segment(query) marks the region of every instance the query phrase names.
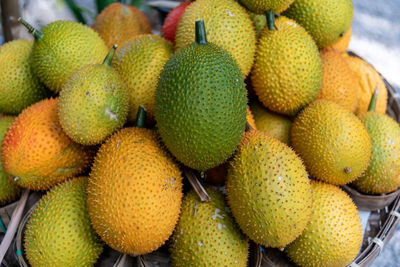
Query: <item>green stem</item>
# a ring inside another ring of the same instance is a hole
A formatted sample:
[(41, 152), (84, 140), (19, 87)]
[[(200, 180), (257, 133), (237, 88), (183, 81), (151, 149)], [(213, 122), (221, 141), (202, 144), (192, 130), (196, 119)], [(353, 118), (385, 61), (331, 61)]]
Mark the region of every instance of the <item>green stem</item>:
[(269, 10), (269, 12), (268, 10), (266, 14), (268, 29), (271, 31), (273, 31), (276, 26), (275, 25), (275, 16), (273, 10)]
[(377, 100), (379, 91), (378, 87), (375, 87), (375, 89), (370, 101), (368, 109), (368, 111), (374, 112), (376, 107)]
[(195, 42), (198, 44), (206, 44), (208, 43), (206, 38), (206, 34), (204, 22), (202, 19), (197, 19), (195, 22)]
[(145, 128), (146, 112), (146, 110), (143, 105), (139, 105), (139, 106), (136, 119), (136, 127), (143, 128)]
[(102, 64), (107, 66), (111, 67), (112, 60), (114, 56), (115, 52), (117, 48), (117, 46), (115, 43), (109, 51), (104, 60)]
[(19, 17), (18, 20), (21, 24), (25, 26), (28, 30), (34, 37), (36, 39), (41, 39), (43, 37), (43, 33), (40, 31), (36, 29), (26, 21), (23, 18)]

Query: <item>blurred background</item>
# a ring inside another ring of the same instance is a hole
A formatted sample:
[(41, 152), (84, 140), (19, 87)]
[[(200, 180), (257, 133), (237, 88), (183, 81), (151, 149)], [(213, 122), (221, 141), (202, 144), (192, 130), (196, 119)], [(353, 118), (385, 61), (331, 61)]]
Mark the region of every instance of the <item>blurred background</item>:
[[(354, 17), (352, 27), (352, 36), (349, 49), (355, 52), (374, 66), (393, 86), (400, 90), (400, 0), (387, 0), (383, 1), (369, 0), (353, 0), (354, 8)], [(49, 23), (56, 20), (74, 20), (91, 25), (102, 7), (117, 0), (1, 0), (1, 7), (0, 44), (10, 39), (11, 35), (31, 40), (31, 36), (16, 20), (18, 16), (22, 16), (34, 26), (40, 28)], [(392, 239), (386, 246), (381, 254), (371, 266), (400, 266), (400, 228)], [(148, 5), (155, 1), (137, 0), (127, 0), (122, 1), (140, 8), (149, 18), (155, 33), (159, 32), (163, 18), (163, 14)], [(360, 212), (361, 217), (368, 219), (368, 213)]]

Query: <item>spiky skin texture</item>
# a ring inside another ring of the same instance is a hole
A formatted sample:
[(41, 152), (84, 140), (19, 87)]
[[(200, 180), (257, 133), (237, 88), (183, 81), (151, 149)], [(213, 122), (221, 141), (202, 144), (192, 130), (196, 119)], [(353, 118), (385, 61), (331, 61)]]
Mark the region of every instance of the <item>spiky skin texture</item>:
[(246, 115), (247, 101), (245, 85), (239, 69), (233, 58), (221, 48), (210, 43), (204, 44), (194, 43), (175, 53), (167, 63), (161, 75), (156, 93), (155, 114), (158, 130), (163, 141), (167, 147), (178, 160), (191, 168), (204, 171), (219, 165), (228, 159), (234, 152), (240, 141), (246, 125)]
[(250, 14), (250, 18), (252, 21), (256, 31), (257, 40), (260, 36), (260, 35), (267, 23), (266, 15), (264, 14), (256, 14), (251, 12)]
[(261, 102), (269, 109), (276, 112), (288, 115), (294, 115), (312, 101), (314, 100), (321, 88), (322, 76), (322, 66), (321, 61), (317, 47), (309, 34), (296, 22), (282, 16), (274, 20), (278, 30), (269, 31), (267, 26), (262, 32), (259, 40), (256, 58), (251, 77), (253, 88)]
[(154, 111), (155, 93), (160, 75), (166, 63), (171, 56), (173, 51), (172, 44), (161, 37), (154, 35), (141, 35), (131, 40), (124, 46), (118, 50), (113, 61), (113, 68), (119, 73), (126, 85), (128, 92), (129, 106), (128, 121), (135, 122), (139, 105), (143, 105), (147, 111), (147, 121), (150, 123), (154, 122)]
[(348, 31), (351, 25), (353, 17), (353, 7), (352, 0), (297, 0), (282, 14), (293, 19), (303, 26), (313, 37), (317, 44), (320, 48), (328, 46), (338, 41), (341, 36)]
[(355, 113), (360, 114), (367, 112), (370, 101), (373, 94), (376, 88), (378, 88), (378, 95), (375, 112), (385, 114), (387, 106), (387, 89), (380, 75), (374, 68), (374, 67), (362, 59), (354, 56), (351, 56), (346, 53), (341, 55), (348, 64), (348, 65), (353, 72), (356, 77), (357, 78), (360, 90), (358, 96), (357, 107)]
[(47, 91), (37, 78), (33, 73), (31, 67), (31, 54), (33, 43), (33, 41), (23, 40), (16, 40), (9, 42), (0, 47), (0, 113), (11, 114), (18, 115), (23, 109), (32, 104), (39, 101), (47, 96)]
[(109, 48), (116, 44), (121, 47), (132, 38), (138, 35), (151, 33), (151, 26), (145, 14), (135, 7), (130, 5), (126, 5), (119, 3), (113, 3), (105, 8), (97, 17), (92, 26), (92, 27), (102, 38), (108, 47)]
[(247, 112), (246, 119), (247, 123), (254, 129), (257, 129), (255, 122), (254, 117), (249, 107), (248, 109), (247, 107), (246, 112)]
[(361, 176), (367, 168), (371, 157), (371, 141), (367, 131), (363, 124), (356, 116), (346, 109), (335, 103), (324, 100), (317, 100), (311, 104), (298, 115), (294, 121), (291, 132), (291, 139), (293, 148), (300, 156), (303, 160), (310, 174), (314, 177), (325, 182), (337, 185), (341, 185), (349, 183)]
[(97, 64), (102, 62), (107, 54), (108, 49), (101, 37), (94, 31), (88, 27), (79, 23), (70, 21), (55, 21), (45, 26), (41, 31), (44, 36), (40, 39), (36, 39), (33, 46), (32, 55), (32, 69), (39, 79), (51, 90), (57, 93), (61, 90), (71, 75), (79, 69), (88, 64)]
[(356, 75), (355, 75), (341, 55), (329, 49), (324, 49), (320, 51), (322, 62), (323, 73), (322, 88), (316, 99), (325, 99), (336, 103), (346, 108), (352, 112), (354, 112), (357, 107), (357, 100), (360, 90)]
[(267, 134), (288, 145), (290, 144), (290, 133), (292, 125), (292, 121), (288, 117), (278, 114), (272, 112), (267, 109), (257, 102), (253, 102), (250, 106), (252, 112), (256, 123), (257, 129)]
[(88, 211), (86, 190), (87, 186), (87, 177), (78, 177), (65, 182), (51, 189), (39, 202), (32, 214), (27, 224), (24, 241), (25, 255), (32, 267), (49, 266), (59, 267), (76, 266), (93, 266), (102, 252), (104, 244), (96, 234), (90, 222)]
[(348, 31), (342, 36), (341, 35), (340, 39), (328, 47), (329, 49), (333, 49), (336, 53), (344, 53), (347, 51), (350, 41), (352, 35), (352, 31), (351, 26)]
[(295, 0), (240, 0), (241, 3), (249, 9), (249, 10), (258, 14), (265, 14), (267, 11), (272, 10), (276, 13), (280, 13), (287, 9)]
[(366, 128), (371, 139), (372, 145), (372, 149), (371, 160), (365, 173), (353, 183), (359, 191), (369, 194), (383, 194), (392, 192), (398, 189), (400, 185), (400, 161), (397, 159), (400, 154), (400, 127), (397, 122), (388, 116), (387, 115), (373, 112), (368, 112), (359, 116)]
[[(1, 161), (1, 153), (0, 155), (0, 206), (6, 205), (7, 204), (17, 199), (17, 197), (21, 194), (21, 190), (18, 186), (13, 183), (8, 174), (4, 172)], [(15, 117), (11, 116), (4, 116), (0, 115), (0, 149), (1, 147), (3, 138), (7, 130), (12, 123), (15, 119)]]
[(193, 190), (188, 193), (185, 197), (182, 204), (182, 210), (179, 222), (172, 237), (170, 251), (171, 249), (171, 256), (172, 266), (176, 267), (197, 266), (247, 266), (247, 262), (249, 243), (247, 238), (240, 231), (237, 225), (231, 215), (225, 203), (224, 195), (220, 192), (216, 190), (208, 188), (207, 192), (211, 198), (211, 202), (201, 202), (199, 198)]
[(114, 132), (122, 127), (126, 121), (128, 112), (128, 96), (126, 86), (116, 71), (106, 64), (98, 64), (96, 65), (87, 65), (73, 74), (62, 90), (60, 94), (58, 105), (58, 112), (60, 123), (66, 134), (75, 142), (85, 145), (92, 145), (99, 144)]
[(138, 255), (149, 253), (161, 246), (171, 235), (179, 217), (182, 198), (182, 178), (179, 168), (167, 152), (163, 150), (154, 131), (141, 128), (125, 128), (115, 134), (102, 145), (96, 157), (89, 180), (88, 189), (88, 202), (91, 221), (96, 231), (107, 244), (114, 249), (123, 253)]
[(289, 256), (297, 265), (306, 267), (310, 266), (333, 267), (348, 266), (358, 253), (361, 246), (362, 238), (362, 232), (361, 221), (356, 207), (350, 197), (338, 187), (320, 182), (312, 181), (311, 183), (313, 202), (313, 213), (309, 223), (300, 237), (286, 247), (285, 251)]
[(311, 214), (311, 190), (307, 172), (300, 158), (289, 147), (264, 133), (254, 130), (247, 132), (229, 168), (226, 185), (227, 197), (233, 216), (243, 232), (253, 241), (264, 246), (273, 247), (284, 247), (300, 235), (306, 226)]
[(252, 22), (247, 11), (240, 4), (233, 0), (197, 0), (187, 7), (179, 22), (176, 34), (176, 48), (179, 49), (191, 44), (195, 38), (195, 29), (194, 25), (196, 20), (200, 19), (204, 20), (208, 42), (212, 43), (226, 50), (235, 60), (241, 70), (244, 78), (249, 74), (253, 64), (256, 46), (256, 33)]
[(164, 36), (164, 38), (173, 43), (175, 43), (175, 39), (177, 27), (180, 19), (184, 12), (187, 6), (191, 5), (191, 1), (185, 1), (180, 4), (168, 13), (167, 17), (165, 18), (163, 26), (161, 31)]
[(13, 123), (3, 139), (2, 152), (2, 157), (3, 167), (5, 171), (14, 177), (14, 182), (19, 186), (33, 190), (46, 190), (58, 183), (66, 179), (77, 175), (84, 171), (91, 161), (91, 150), (73, 142), (63, 131), (58, 119), (57, 110), (57, 105), (58, 99), (45, 99), (23, 110)]

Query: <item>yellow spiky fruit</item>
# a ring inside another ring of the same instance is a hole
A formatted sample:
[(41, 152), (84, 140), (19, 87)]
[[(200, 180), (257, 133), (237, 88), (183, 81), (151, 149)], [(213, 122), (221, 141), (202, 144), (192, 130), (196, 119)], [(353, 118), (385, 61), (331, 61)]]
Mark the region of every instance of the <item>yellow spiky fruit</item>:
[(311, 190), (307, 172), (300, 158), (288, 146), (261, 132), (254, 130), (249, 130), (243, 139), (228, 171), (228, 175), (226, 184), (227, 198), (234, 217), (241, 229), (250, 239), (259, 244), (270, 247), (284, 247), (298, 237), (306, 226), (311, 214)]
[(375, 89), (378, 88), (378, 95), (375, 112), (385, 114), (387, 106), (387, 89), (380, 75), (374, 68), (374, 67), (362, 59), (358, 57), (350, 55), (346, 53), (341, 55), (348, 64), (348, 65), (353, 72), (356, 77), (358, 81), (360, 90), (358, 95), (357, 106), (355, 113), (360, 114), (367, 112), (370, 100)]
[(179, 22), (176, 33), (176, 48), (179, 49), (193, 43), (195, 39), (195, 29), (193, 26), (196, 20), (200, 19), (204, 20), (208, 41), (226, 50), (235, 60), (241, 70), (243, 77), (246, 77), (250, 71), (254, 60), (256, 40), (256, 33), (252, 22), (246, 10), (240, 4), (233, 0), (197, 0), (187, 7)]
[(257, 102), (255, 102), (250, 105), (251, 110), (254, 115), (255, 123), (257, 125), (257, 129), (271, 136), (288, 145), (290, 144), (290, 134), (292, 122), (289, 118), (279, 114), (274, 113), (270, 111)]
[(75, 143), (64, 133), (58, 119), (57, 110), (57, 105), (58, 99), (45, 99), (23, 110), (13, 123), (3, 139), (2, 152), (2, 157), (3, 167), (6, 172), (14, 177), (14, 182), (19, 186), (33, 190), (45, 190), (68, 178), (79, 174), (84, 171), (91, 161), (92, 150)]
[(341, 185), (349, 183), (360, 177), (367, 168), (371, 157), (371, 141), (366, 129), (360, 120), (351, 112), (336, 103), (324, 100), (317, 100), (312, 103), (299, 114), (294, 121), (291, 132), (291, 141), (294, 149), (304, 161), (308, 171), (314, 177), (325, 182), (337, 185)]
[(275, 13), (280, 13), (287, 9), (295, 0), (240, 0), (240, 2), (244, 5), (250, 10), (258, 14), (263, 14), (270, 10), (271, 10)]
[(321, 52), (323, 75), (322, 88), (317, 97), (317, 99), (325, 99), (336, 103), (346, 108), (352, 112), (354, 112), (357, 106), (357, 101), (359, 93), (359, 85), (357, 81), (357, 78), (346, 62), (339, 53), (337, 53), (330, 49), (323, 49)]
[(154, 112), (155, 94), (159, 78), (165, 64), (172, 54), (172, 44), (160, 36), (152, 35), (140, 35), (130, 41), (124, 46), (119, 49), (112, 64), (113, 68), (118, 72), (124, 81), (127, 87), (129, 102), (128, 120), (131, 122), (135, 121), (139, 105), (143, 105), (147, 111), (147, 117), (150, 122), (154, 121)]
[(271, 31), (266, 26), (261, 34), (258, 44), (255, 63), (252, 71), (251, 78), (253, 88), (261, 102), (269, 109), (275, 112), (288, 115), (294, 115), (312, 101), (314, 100), (321, 88), (322, 76), (322, 66), (317, 47), (312, 38), (306, 31), (306, 30), (294, 21), (282, 16), (274, 20), (277, 28)]
[(228, 208), (225, 203), (224, 195), (215, 189), (207, 188), (207, 193), (211, 198), (211, 202), (201, 202), (199, 198), (193, 190), (188, 193), (185, 197), (182, 204), (182, 210), (179, 221), (172, 237), (170, 251), (171, 249), (171, 256), (172, 266), (176, 267), (197, 266), (247, 266), (248, 250), (249, 246), (248, 239), (240, 231), (237, 225), (231, 215)]
[(28, 221), (24, 237), (24, 245), (26, 257), (32, 267), (50, 266), (59, 267), (71, 267), (76, 266), (89, 267), (95, 264), (103, 249), (104, 244), (96, 234), (90, 223), (87, 204), (87, 196), (86, 192), (87, 184), (87, 177), (78, 177), (65, 182), (52, 188), (39, 202)]
[(90, 175), (88, 187), (88, 204), (91, 221), (96, 231), (107, 244), (114, 249), (123, 253), (138, 255), (148, 253), (160, 247), (171, 235), (177, 222), (181, 206), (182, 192), (182, 178), (179, 168), (168, 153), (163, 150), (154, 131), (135, 127), (136, 128), (125, 128), (116, 133), (103, 144), (96, 156)]
[(309, 223), (300, 237), (286, 247), (285, 251), (289, 256), (297, 265), (306, 267), (310, 266), (333, 267), (344, 267), (351, 263), (358, 253), (361, 246), (362, 238), (362, 232), (361, 221), (356, 207), (350, 197), (338, 187), (320, 182), (312, 181), (311, 185), (313, 201), (313, 213)]
[(7, 43), (0, 47), (0, 112), (7, 114), (12, 114), (17, 115), (26, 107), (46, 97), (47, 91), (34, 74), (31, 68), (31, 54), (33, 43), (33, 41), (23, 40), (15, 40)]

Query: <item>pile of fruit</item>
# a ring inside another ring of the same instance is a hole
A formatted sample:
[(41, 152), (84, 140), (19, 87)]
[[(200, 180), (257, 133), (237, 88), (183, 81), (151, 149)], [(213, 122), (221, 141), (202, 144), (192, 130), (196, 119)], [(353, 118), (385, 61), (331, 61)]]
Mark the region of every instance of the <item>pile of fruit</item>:
[[(148, 254), (168, 242), (172, 266), (246, 266), (250, 240), (264, 247), (283, 248), (292, 261), (301, 266), (344, 266), (352, 262), (361, 247), (362, 230), (357, 209), (350, 197), (337, 186), (348, 184), (366, 194), (384, 194), (397, 190), (400, 184), (400, 126), (386, 115), (387, 92), (381, 77), (373, 67), (361, 59), (346, 53), (350, 38), (353, 7), (351, 0), (198, 0), (182, 3), (167, 16), (160, 36), (153, 35), (147, 17), (134, 7), (115, 3), (104, 9), (91, 27), (70, 21), (56, 21), (38, 30), (20, 18), (35, 40), (15, 40), (0, 46), (0, 113), (1, 162), (0, 177), (0, 203), (4, 205), (17, 199), (23, 189), (48, 191), (39, 202), (27, 224), (24, 242), (24, 255), (31, 266), (94, 266), (105, 244), (120, 252), (133, 255)], [(196, 173), (204, 187), (188, 190), (183, 185), (188, 183), (181, 173)], [(202, 201), (199, 192), (207, 196), (209, 201)]]

